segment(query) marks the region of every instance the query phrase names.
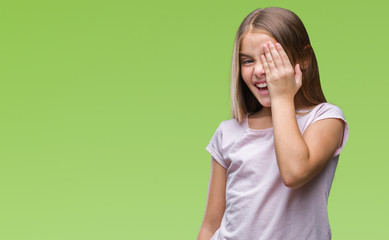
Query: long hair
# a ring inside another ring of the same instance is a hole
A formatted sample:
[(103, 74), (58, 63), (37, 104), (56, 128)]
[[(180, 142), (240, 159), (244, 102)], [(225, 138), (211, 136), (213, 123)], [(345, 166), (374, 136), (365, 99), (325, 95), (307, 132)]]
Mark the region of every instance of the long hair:
[(251, 30), (264, 30), (268, 32), (281, 44), (289, 58), (293, 67), (298, 63), (302, 69), (302, 85), (294, 97), (295, 109), (309, 108), (326, 101), (321, 87), (318, 66), (315, 54), (313, 50), (306, 30), (302, 22), (298, 16), (289, 10), (276, 7), (271, 7), (263, 9), (257, 9), (250, 13), (243, 21), (238, 29), (234, 44), (232, 60), (231, 81), (230, 93), (231, 97), (231, 111), (232, 117), (242, 123), (247, 113), (257, 112), (263, 107), (258, 101), (247, 86), (241, 76), (239, 53), (243, 37)]

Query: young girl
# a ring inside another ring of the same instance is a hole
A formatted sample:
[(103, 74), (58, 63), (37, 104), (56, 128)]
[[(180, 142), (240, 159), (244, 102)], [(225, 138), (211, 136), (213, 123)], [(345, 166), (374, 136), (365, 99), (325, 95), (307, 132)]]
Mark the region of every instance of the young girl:
[(321, 88), (316, 58), (304, 25), (298, 17), (289, 10), (273, 7), (253, 11), (244, 20), (238, 30), (234, 46), (232, 65), (231, 100), (232, 119), (221, 122), (206, 149), (212, 156), (211, 172), (206, 209), (202, 225), (198, 236), (198, 240), (268, 240), (317, 240), (332, 239), (327, 212), (327, 202), (339, 155), (348, 138), (348, 125), (340, 108), (327, 102)]

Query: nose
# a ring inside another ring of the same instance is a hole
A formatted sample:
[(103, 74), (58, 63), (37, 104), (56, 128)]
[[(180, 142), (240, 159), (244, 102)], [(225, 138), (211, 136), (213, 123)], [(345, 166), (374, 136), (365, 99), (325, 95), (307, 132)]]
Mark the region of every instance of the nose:
[(263, 67), (261, 62), (258, 61), (254, 66), (253, 75), (254, 75), (258, 78), (259, 78), (265, 74), (265, 71)]

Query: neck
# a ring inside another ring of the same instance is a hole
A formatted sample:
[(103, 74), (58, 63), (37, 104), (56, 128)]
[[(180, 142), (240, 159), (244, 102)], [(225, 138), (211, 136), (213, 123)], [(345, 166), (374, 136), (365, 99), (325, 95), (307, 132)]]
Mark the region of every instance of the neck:
[(271, 108), (269, 107), (263, 107), (262, 109), (257, 112), (250, 114), (255, 117), (265, 116), (269, 116), (273, 115), (271, 113)]
[(272, 115), (271, 111), (271, 107), (264, 107), (259, 111), (259, 115), (260, 114), (264, 116), (270, 116)]

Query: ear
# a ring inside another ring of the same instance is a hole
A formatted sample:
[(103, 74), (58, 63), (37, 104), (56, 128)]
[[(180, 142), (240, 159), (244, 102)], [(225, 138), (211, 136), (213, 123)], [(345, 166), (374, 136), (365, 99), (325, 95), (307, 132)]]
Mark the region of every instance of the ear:
[(301, 69), (303, 70), (307, 69), (311, 60), (311, 54), (310, 54), (312, 49), (310, 45), (311, 44), (309, 44), (305, 46), (303, 52), (303, 61), (301, 65)]

